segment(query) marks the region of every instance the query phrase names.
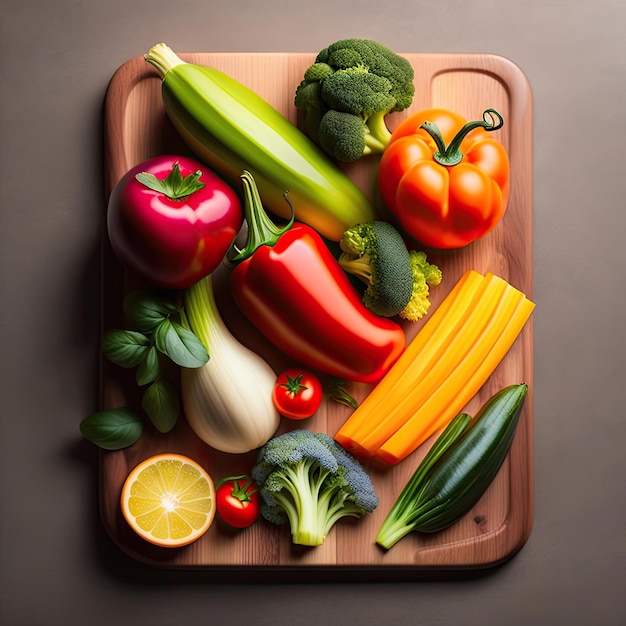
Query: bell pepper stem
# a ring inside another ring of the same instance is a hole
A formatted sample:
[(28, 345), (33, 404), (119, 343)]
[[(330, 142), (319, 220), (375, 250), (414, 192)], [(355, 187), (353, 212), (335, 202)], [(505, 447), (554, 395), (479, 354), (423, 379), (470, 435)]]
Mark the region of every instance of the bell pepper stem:
[(436, 162), (444, 166), (452, 166), (462, 162), (463, 156), (460, 147), (462, 142), (469, 132), (477, 128), (481, 127), (489, 132), (500, 129), (503, 125), (503, 119), (501, 115), (493, 109), (488, 109), (484, 111), (482, 120), (467, 122), (458, 132), (447, 147), (437, 125), (428, 121), (424, 122), (420, 127), (426, 131), (433, 139), (437, 147), (433, 157)]
[(244, 170), (241, 176), (243, 185), (244, 213), (248, 228), (247, 238), (245, 244), (231, 260), (234, 263), (239, 263), (250, 257), (258, 248), (264, 245), (271, 246), (275, 245), (282, 234), (291, 228), (295, 217), (293, 207), (285, 191), (284, 198), (291, 209), (291, 218), (287, 225), (280, 227), (273, 223), (263, 206), (259, 191), (253, 176), (249, 171)]

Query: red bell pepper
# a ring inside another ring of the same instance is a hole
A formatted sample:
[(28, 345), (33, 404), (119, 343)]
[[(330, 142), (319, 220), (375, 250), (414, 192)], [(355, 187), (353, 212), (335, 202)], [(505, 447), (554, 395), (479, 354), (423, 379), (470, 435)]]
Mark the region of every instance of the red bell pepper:
[(487, 134), (502, 127), (502, 117), (492, 109), (485, 111), (483, 121), (466, 122), (459, 114), (439, 109), (431, 109), (410, 115), (396, 128), (380, 161), (378, 179), (381, 195), (390, 212), (396, 217), (405, 232), (421, 243), (434, 248), (447, 249), (462, 247), (485, 235), (495, 227), (504, 215), (509, 195), (509, 163), (508, 156), (502, 144)]
[(232, 261), (236, 264), (230, 275), (231, 290), (236, 304), (253, 325), (273, 344), (286, 354), (312, 369), (343, 379), (371, 383), (377, 382), (400, 355), (405, 345), (404, 332), (400, 325), (390, 319), (378, 317), (363, 305), (359, 293), (351, 283), (320, 235), (309, 226), (291, 221), (284, 227), (276, 226), (264, 211), (253, 177), (245, 171), (242, 176), (244, 190), (244, 211), (248, 225), (248, 237), (245, 245)]

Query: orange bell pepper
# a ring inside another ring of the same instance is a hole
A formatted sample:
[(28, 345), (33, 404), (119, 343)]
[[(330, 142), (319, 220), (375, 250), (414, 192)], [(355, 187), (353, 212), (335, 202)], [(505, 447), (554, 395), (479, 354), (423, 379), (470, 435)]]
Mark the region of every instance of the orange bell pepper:
[(383, 201), (406, 233), (426, 246), (443, 249), (460, 248), (485, 235), (495, 227), (504, 215), (508, 203), (510, 179), (510, 166), (507, 152), (501, 143), (488, 135), (503, 126), (503, 118), (493, 109), (486, 110), (481, 121), (468, 122), (456, 113), (440, 109), (430, 109), (413, 114), (403, 121), (394, 132), (380, 162), (378, 174), (379, 187)]

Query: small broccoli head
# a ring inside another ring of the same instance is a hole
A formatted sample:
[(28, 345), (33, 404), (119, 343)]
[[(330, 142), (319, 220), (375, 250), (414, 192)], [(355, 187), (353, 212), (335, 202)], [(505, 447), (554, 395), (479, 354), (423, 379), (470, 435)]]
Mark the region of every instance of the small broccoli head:
[(314, 434), (309, 431), (301, 429), (296, 429), (271, 439), (260, 450), (254, 470), (255, 474), (254, 478), (257, 483), (265, 483), (270, 475), (278, 468), (290, 468), (297, 465), (305, 458), (314, 458), (320, 466), (329, 471), (334, 472), (338, 469), (337, 461), (327, 443), (327, 435), (320, 433)]
[(261, 449), (251, 475), (258, 485), (262, 501), (261, 513), (267, 521), (277, 524), (289, 523), (294, 543), (309, 546), (321, 545), (328, 533), (339, 519), (347, 516), (360, 517), (378, 507), (378, 499), (371, 480), (358, 462), (327, 434), (298, 429), (275, 437), (266, 443)]
[(388, 79), (371, 72), (363, 66), (343, 70), (339, 70), (327, 76), (321, 83), (320, 97), (329, 108), (359, 116), (365, 120), (375, 113), (381, 111), (389, 111), (396, 105), (396, 100), (390, 93), (392, 85)]
[[(378, 42), (365, 39), (346, 39), (334, 43), (319, 52), (314, 63), (305, 71), (303, 79), (297, 89), (294, 100), (296, 107), (305, 111), (305, 123), (308, 134), (326, 150), (320, 139), (332, 149), (326, 151), (339, 161), (351, 162), (365, 155), (382, 152), (388, 144), (391, 136), (385, 121), (386, 114), (396, 111), (401, 111), (409, 107), (414, 97), (414, 71), (409, 61)], [(329, 110), (347, 114), (333, 118), (322, 132), (319, 126)], [(357, 145), (363, 146), (359, 153), (356, 149)], [(349, 118), (354, 115), (358, 120)], [(340, 149), (345, 145), (346, 151)]]
[(360, 278), (367, 286), (363, 295), (363, 303), (376, 314), (385, 317), (399, 316), (407, 320), (416, 321), (426, 314), (430, 305), (429, 296), (429, 286), (441, 284), (442, 274), (438, 267), (427, 262), (425, 253), (407, 249), (406, 245), (401, 235), (391, 224), (381, 221), (375, 221), (353, 226), (345, 231), (340, 242), (341, 253), (339, 263), (345, 271)]
[(317, 122), (317, 128), (315, 128), (315, 115), (311, 111), (307, 116), (307, 127), (312, 126), (308, 131), (309, 135), (313, 138), (317, 137), (317, 141), (324, 151), (336, 159), (343, 162), (351, 162), (358, 159), (370, 150), (367, 144), (366, 137), (369, 132), (361, 117), (345, 112), (332, 109), (325, 112)]
[(307, 68), (303, 77), (305, 82), (310, 83), (315, 82), (319, 84), (326, 78), (332, 74), (335, 70), (329, 64), (322, 62), (316, 62)]
[(320, 110), (325, 111), (327, 107), (322, 98), (321, 90), (323, 82), (326, 78), (334, 73), (333, 68), (323, 63), (314, 63), (306, 70), (302, 81), (296, 90), (294, 102), (297, 108), (307, 110)]
[(423, 317), (429, 310), (431, 303), (429, 298), (430, 294), (429, 286), (436, 286), (440, 284), (442, 280), (442, 273), (439, 267), (428, 262), (425, 252), (410, 250), (410, 260), (413, 279), (413, 285), (412, 294), (410, 300), (403, 310), (399, 314), (401, 317), (410, 321), (416, 321)]
[(385, 317), (392, 317), (398, 315), (410, 301), (413, 288), (413, 283), (409, 253), (400, 233), (389, 223), (380, 221), (357, 224), (345, 231), (340, 242), (342, 253), (338, 260), (344, 270), (360, 278), (367, 285), (362, 299), (365, 306), (378, 315)]

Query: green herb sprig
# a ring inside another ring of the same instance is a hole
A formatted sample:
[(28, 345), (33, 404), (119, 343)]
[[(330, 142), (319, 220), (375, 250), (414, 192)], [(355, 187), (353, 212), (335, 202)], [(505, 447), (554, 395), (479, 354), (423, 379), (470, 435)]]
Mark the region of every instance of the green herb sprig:
[[(203, 344), (184, 324), (184, 309), (167, 296), (141, 291), (131, 293), (124, 299), (123, 310), (133, 329), (111, 329), (103, 335), (102, 350), (105, 357), (115, 364), (125, 369), (136, 368), (135, 378), (138, 386), (147, 386), (142, 398), (142, 407), (152, 423), (159, 432), (167, 433), (176, 425), (180, 410), (180, 400), (175, 386), (163, 377), (163, 358), (167, 358), (180, 367), (191, 368), (202, 367), (209, 359), (209, 354)], [(137, 412), (127, 407), (119, 407), (95, 413), (85, 418), (80, 425), (81, 434), (100, 447), (110, 450), (120, 449), (133, 444), (141, 437), (143, 430), (143, 420)]]

